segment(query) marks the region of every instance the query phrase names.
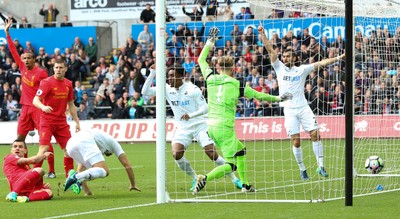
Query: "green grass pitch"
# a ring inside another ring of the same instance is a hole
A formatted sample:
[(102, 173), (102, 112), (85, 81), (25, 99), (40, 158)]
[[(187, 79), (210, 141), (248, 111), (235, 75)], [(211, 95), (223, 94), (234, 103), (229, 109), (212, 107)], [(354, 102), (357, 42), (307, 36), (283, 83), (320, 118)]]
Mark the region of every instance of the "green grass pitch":
[[(353, 207), (345, 207), (344, 199), (320, 203), (305, 204), (297, 203), (178, 203), (156, 204), (156, 161), (155, 143), (122, 144), (134, 168), (138, 187), (142, 188), (142, 192), (128, 191), (129, 183), (125, 171), (114, 156), (105, 159), (110, 170), (110, 175), (106, 178), (88, 182), (94, 196), (75, 195), (70, 191), (65, 193), (58, 189), (58, 184), (64, 182), (62, 152), (56, 144), (55, 148), (57, 179), (45, 179), (46, 182), (50, 182), (53, 188), (54, 195), (53, 200), (21, 204), (5, 202), (5, 197), (9, 191), (8, 184), (3, 174), (0, 174), (0, 201), (0, 218), (64, 218), (68, 217), (81, 218), (172, 218), (241, 218), (245, 217), (260, 218), (373, 218), (379, 217), (398, 218), (397, 204), (399, 193), (398, 191), (354, 198)], [(174, 170), (178, 172), (174, 175), (168, 172), (167, 177), (168, 182), (167, 186), (169, 190), (176, 193), (180, 198), (185, 197), (184, 192), (189, 188), (190, 184), (185, 178), (184, 173), (179, 170)], [(235, 190), (227, 183), (217, 181), (214, 186), (210, 186), (202, 195), (206, 195), (214, 190)], [(202, 159), (206, 159), (197, 145), (192, 145), (187, 152), (189, 160), (199, 155)], [(296, 168), (288, 167), (294, 165), (288, 160), (292, 155), (290, 149), (280, 152), (287, 157), (282, 157), (282, 167), (287, 167), (297, 172)], [(269, 163), (250, 163), (258, 158), (249, 149), (249, 168), (263, 168)], [(194, 166), (199, 173), (210, 170), (213, 164), (205, 164), (194, 162)], [(175, 165), (170, 154), (169, 144), (166, 153), (168, 170), (173, 170)], [(10, 152), (10, 146), (0, 146), (0, 152), (2, 156)], [(37, 151), (37, 146), (29, 146), (31, 155)], [(265, 182), (257, 185), (267, 187), (273, 185)], [(256, 145), (255, 147), (271, 147), (262, 143), (263, 146)], [(174, 183), (175, 176), (181, 182)], [(47, 171), (46, 161), (43, 167)], [(250, 178), (255, 176), (250, 173)], [(330, 153), (328, 149), (325, 153)]]

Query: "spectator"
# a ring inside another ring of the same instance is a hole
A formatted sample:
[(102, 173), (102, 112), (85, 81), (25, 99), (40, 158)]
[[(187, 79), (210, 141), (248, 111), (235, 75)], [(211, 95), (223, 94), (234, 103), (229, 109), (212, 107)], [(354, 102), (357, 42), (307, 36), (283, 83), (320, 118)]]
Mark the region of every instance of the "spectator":
[(118, 98), (116, 103), (114, 107), (113, 106), (112, 114), (111, 118), (114, 119), (125, 119), (126, 117), (126, 113), (127, 107), (125, 106), (122, 98)]
[(218, 0), (207, 0), (206, 3), (207, 8), (206, 10), (206, 14), (208, 21), (212, 21), (216, 20), (217, 13), (218, 11), (218, 7), (219, 5)]
[(154, 23), (155, 21), (155, 12), (151, 9), (150, 4), (146, 4), (146, 8), (141, 12), (140, 18), (140, 22), (143, 23)]
[(94, 109), (95, 117), (98, 118), (107, 118), (108, 116), (108, 114), (111, 110), (111, 108), (108, 102), (102, 96), (98, 95), (97, 94), (94, 100)]
[(136, 99), (132, 98), (130, 101), (130, 107), (127, 108), (125, 112), (126, 117), (130, 119), (136, 119), (143, 118), (144, 110), (145, 109), (141, 106), (138, 106), (137, 103)]
[(110, 64), (106, 63), (105, 58), (106, 57), (102, 56), (97, 63), (92, 63), (91, 66), (91, 71), (97, 70), (95, 69), (98, 67), (100, 67), (101, 73), (104, 74), (108, 71), (109, 65)]
[(20, 22), (19, 27), (20, 29), (25, 28), (32, 28), (32, 26), (28, 21), (26, 16), (23, 16), (21, 19), (21, 24)]
[(71, 53), (73, 53), (77, 54), (79, 50), (80, 49), (84, 50), (84, 46), (79, 37), (77, 35), (74, 40), (74, 42), (71, 47)]
[(171, 54), (175, 57), (179, 57), (180, 55), (180, 49), (183, 48), (183, 44), (177, 40), (177, 36), (176, 35), (172, 35), (171, 41), (168, 44), (167, 42), (166, 48), (169, 49), (170, 54)]
[(130, 37), (127, 38), (126, 43), (126, 56), (131, 57), (134, 53), (139, 43), (130, 36)]
[(190, 17), (191, 21), (202, 21), (202, 16), (204, 13), (204, 12), (200, 4), (198, 4), (198, 6), (193, 7), (193, 9), (192, 13), (186, 11), (186, 4), (183, 4), (182, 6), (182, 10), (184, 14)]
[[(83, 64), (80, 60), (76, 58), (76, 54), (74, 53), (72, 53), (69, 60), (67, 62), (68, 72), (67, 70), (66, 77), (71, 80), (73, 84), (74, 84), (76, 80), (82, 81), (81, 66), (82, 68)], [(70, 77), (67, 77), (68, 76)]]
[(91, 65), (97, 61), (97, 55), (98, 49), (97, 44), (95, 44), (93, 36), (88, 38), (88, 43), (84, 49), (87, 54), (87, 55), (89, 58), (89, 65)]
[(103, 98), (103, 100), (108, 100), (111, 93), (112, 93), (113, 89), (113, 85), (109, 83), (109, 82), (108, 78), (104, 78), (103, 82), (99, 87), (97, 91), (97, 96), (99, 96)]
[(108, 78), (110, 84), (113, 85), (115, 80), (117, 79), (115, 78), (119, 78), (119, 73), (117, 67), (116, 69), (116, 65), (112, 64), (111, 64), (109, 68), (109, 70), (106, 74), (106, 78)]
[(6, 107), (8, 111), (8, 116), (9, 120), (17, 120), (18, 112), (18, 103), (14, 98), (13, 100), (13, 95), (10, 93), (7, 94)]
[(91, 76), (90, 69), (89, 61), (89, 57), (87, 56), (85, 51), (83, 49), (79, 49), (78, 54), (77, 53), (76, 57), (82, 64), (81, 69), (80, 67), (80, 71), (82, 74), (82, 80), (86, 80), (86, 76)]
[(44, 9), (44, 4), (43, 4), (41, 9), (39, 12), (39, 14), (43, 16), (44, 20), (44, 24), (43, 27), (54, 27), (56, 26), (55, 21), (56, 23), (57, 14), (58, 16), (59, 12), (55, 5), (55, 4), (50, 3), (47, 10)]
[(140, 72), (138, 72), (136, 68), (135, 68), (130, 71), (130, 75), (126, 85), (126, 89), (128, 93), (128, 96), (131, 97), (133, 96), (135, 92), (139, 92), (140, 93), (145, 80), (143, 76)]
[(63, 18), (63, 22), (61, 22), (60, 27), (72, 27), (73, 25), (70, 21), (69, 23), (69, 19), (67, 15), (64, 15)]
[(36, 58), (36, 62), (40, 64), (41, 67), (45, 67), (47, 63), (50, 59), (48, 54), (46, 52), (44, 48), (45, 47), (40, 47), (39, 50), (39, 52)]
[(240, 12), (241, 13), (239, 13), (234, 17), (238, 20), (252, 19), (252, 14), (251, 14), (247, 12), (245, 7), (241, 7)]
[(92, 120), (93, 118), (93, 114), (91, 114), (87, 106), (86, 107), (86, 103), (87, 102), (83, 101), (79, 104), (79, 109), (77, 111), (78, 116), (79, 120), (90, 120), (88, 119)]
[(0, 11), (0, 16), (4, 23), (6, 24), (9, 19), (12, 21), (12, 25), (11, 28), (16, 28), (17, 26), (17, 21), (12, 15), (8, 15), (6, 18)]
[(83, 92), (81, 88), (81, 84), (80, 81), (75, 81), (74, 86), (74, 103), (76, 107), (78, 107), (82, 100), (82, 96)]
[(126, 89), (125, 84), (122, 82), (120, 77), (119, 77), (115, 79), (113, 86), (113, 91), (112, 91), (115, 95), (117, 99), (121, 98)]
[(36, 54), (36, 52), (32, 45), (30, 41), (26, 41), (25, 45), (26, 44), (24, 51), (24, 53), (26, 52), (30, 53), (29, 52), (33, 54)]
[(165, 12), (166, 18), (166, 22), (171, 22), (176, 20), (175, 17), (172, 16), (168, 10), (168, 9), (167, 7)]
[(15, 38), (14, 41), (13, 41), (19, 55), (21, 56), (24, 50), (24, 49), (17, 38)]
[(234, 13), (230, 6), (230, 4), (228, 4), (223, 8), (222, 8), (218, 14), (219, 15), (223, 17), (223, 19), (221, 20), (226, 21), (233, 20), (234, 16)]
[(138, 37), (138, 41), (140, 44), (142, 51), (142, 53), (146, 53), (146, 52), (148, 49), (149, 45), (154, 43), (154, 38), (152, 34), (148, 31), (148, 26), (146, 23), (143, 28), (144, 28), (143, 31), (140, 32)]
[(15, 84), (17, 82), (15, 82), (17, 77), (21, 78), (21, 73), (19, 69), (17, 64), (14, 62), (13, 62), (10, 69), (8, 71), (7, 69), (6, 76), (7, 82), (8, 82), (10, 86)]

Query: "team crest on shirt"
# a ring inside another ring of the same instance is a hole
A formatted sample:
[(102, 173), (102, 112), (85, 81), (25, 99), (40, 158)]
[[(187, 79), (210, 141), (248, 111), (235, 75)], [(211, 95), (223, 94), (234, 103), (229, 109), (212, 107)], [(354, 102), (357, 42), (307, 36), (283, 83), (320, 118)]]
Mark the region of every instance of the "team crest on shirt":
[(55, 91), (59, 89), (56, 87), (52, 89), (55, 90)]

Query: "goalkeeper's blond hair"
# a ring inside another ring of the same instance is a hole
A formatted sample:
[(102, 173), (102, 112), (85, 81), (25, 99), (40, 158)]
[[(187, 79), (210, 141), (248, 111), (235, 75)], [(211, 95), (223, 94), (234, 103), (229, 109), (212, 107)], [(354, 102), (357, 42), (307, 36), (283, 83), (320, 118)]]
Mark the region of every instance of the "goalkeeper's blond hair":
[(220, 73), (229, 74), (227, 75), (232, 75), (234, 67), (234, 59), (230, 56), (223, 56), (218, 59), (218, 64), (222, 72)]

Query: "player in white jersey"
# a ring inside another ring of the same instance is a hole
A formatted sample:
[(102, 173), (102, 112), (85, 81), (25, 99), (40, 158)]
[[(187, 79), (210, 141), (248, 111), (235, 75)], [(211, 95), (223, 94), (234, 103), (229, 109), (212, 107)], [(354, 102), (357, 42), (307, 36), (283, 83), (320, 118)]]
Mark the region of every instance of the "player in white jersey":
[(317, 70), (322, 67), (332, 64), (344, 58), (344, 54), (335, 58), (325, 59), (315, 63), (306, 65), (302, 65), (298, 67), (294, 65), (296, 58), (294, 51), (291, 49), (286, 49), (282, 55), (282, 62), (278, 60), (278, 57), (270, 42), (266, 37), (263, 26), (260, 24), (258, 31), (262, 37), (262, 41), (269, 55), (273, 67), (276, 73), (279, 86), (279, 93), (291, 92), (293, 95), (292, 99), (285, 102), (281, 102), (280, 105), (284, 107), (285, 121), (285, 127), (289, 136), (291, 137), (293, 145), (293, 152), (300, 169), (300, 176), (302, 180), (308, 180), (308, 175), (303, 160), (303, 154), (300, 145), (300, 124), (305, 131), (309, 132), (313, 146), (313, 150), (317, 160), (318, 165), (317, 172), (324, 177), (328, 177), (328, 174), (325, 169), (323, 159), (323, 148), (318, 128), (318, 124), (315, 116), (308, 104), (305, 98), (304, 91), (306, 78), (311, 71)]
[[(168, 83), (166, 86), (166, 98), (173, 111), (175, 120), (179, 123), (179, 125), (172, 140), (172, 154), (179, 168), (192, 178), (192, 186), (190, 190), (194, 189), (196, 185), (197, 175), (184, 155), (186, 150), (195, 138), (202, 147), (209, 158), (214, 161), (216, 165), (223, 165), (226, 161), (220, 156), (219, 156), (214, 145), (214, 141), (210, 138), (207, 132), (208, 128), (206, 121), (206, 115), (208, 111), (207, 104), (199, 88), (189, 81), (184, 81), (184, 70), (182, 66), (176, 66), (169, 68), (167, 72), (168, 76)], [(150, 73), (143, 86), (142, 91), (142, 95), (151, 96), (156, 96), (156, 87), (150, 87), (155, 77), (155, 64), (150, 69)], [(242, 189), (242, 182), (232, 173), (228, 174), (228, 175), (237, 188)]]
[(136, 187), (134, 173), (132, 167), (128, 158), (121, 146), (113, 137), (98, 129), (85, 129), (87, 130), (82, 130), (71, 137), (67, 144), (66, 148), (67, 154), (77, 162), (78, 166), (77, 171), (73, 170), (70, 170), (65, 184), (64, 191), (71, 187), (74, 193), (79, 194), (82, 186), (86, 195), (91, 195), (91, 192), (85, 181), (89, 180), (93, 180), (97, 178), (103, 178), (109, 175), (109, 171), (104, 158), (103, 155), (109, 156), (113, 154), (117, 157), (126, 170), (130, 183), (130, 190), (140, 191), (140, 189)]

